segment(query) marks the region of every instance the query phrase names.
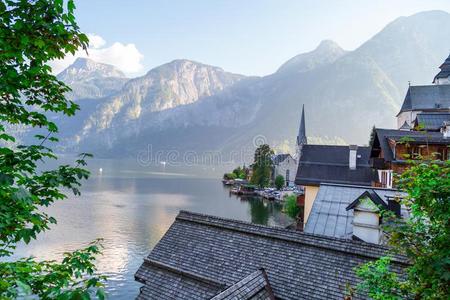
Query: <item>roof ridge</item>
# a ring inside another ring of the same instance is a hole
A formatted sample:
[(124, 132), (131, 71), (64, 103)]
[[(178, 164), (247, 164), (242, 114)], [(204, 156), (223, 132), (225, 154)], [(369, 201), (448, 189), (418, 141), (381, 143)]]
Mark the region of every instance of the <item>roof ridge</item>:
[[(334, 147), (338, 148), (337, 147), (347, 148), (351, 145), (332, 145), (316, 144), (307, 144), (303, 146), (308, 148), (308, 147), (312, 146), (317, 147), (315, 146), (326, 147)], [(361, 145), (357, 145), (358, 147), (358, 151), (361, 148), (369, 148), (367, 149), (371, 148), (369, 146)]]
[[(381, 245), (370, 244), (365, 242), (349, 240), (345, 240), (333, 237), (317, 235), (278, 227), (260, 225), (238, 220), (224, 218), (198, 213), (181, 210), (177, 216), (176, 219), (229, 230), (249, 234), (271, 238), (305, 245), (329, 250), (352, 254), (369, 258), (379, 258), (380, 254), (368, 253), (371, 251), (375, 252), (380, 251), (385, 252), (389, 251), (389, 248)], [(282, 231), (291, 234), (292, 236), (285, 236), (271, 232), (256, 232), (246, 228), (239, 228), (225, 223), (227, 222), (259, 228), (271, 231)], [(401, 256), (397, 255), (392, 259), (398, 263), (407, 264), (406, 260)], [(349, 246), (358, 246), (366, 248), (367, 251), (358, 251)], [(326, 241), (333, 241), (343, 245), (343, 248), (336, 244), (328, 245), (324, 243)], [(300, 238), (307, 238), (314, 239), (321, 243), (315, 243), (304, 239), (300, 240)], [(211, 220), (221, 221), (221, 224), (212, 222)], [(195, 217), (202, 218), (200, 219), (195, 219)]]
[(144, 257), (144, 264), (150, 265), (159, 268), (159, 269), (163, 269), (173, 273), (188, 277), (197, 281), (199, 281), (206, 284), (216, 286), (220, 288), (227, 288), (227, 285), (210, 278), (193, 273), (188, 271), (182, 270), (172, 266), (146, 257), (145, 259)]
[(344, 184), (330, 183), (325, 182), (320, 184), (320, 185), (335, 186), (339, 187), (358, 188), (363, 189), (382, 190), (397, 192), (400, 192), (400, 190), (396, 189), (384, 188), (380, 187), (364, 186), (348, 184)]
[[(309, 165), (315, 165), (332, 166), (343, 167), (347, 167), (350, 165), (347, 163), (341, 163), (327, 162), (309, 161), (300, 161), (300, 164)], [(360, 167), (370, 167), (370, 164), (366, 163), (359, 163), (359, 165), (357, 160), (357, 168)]]

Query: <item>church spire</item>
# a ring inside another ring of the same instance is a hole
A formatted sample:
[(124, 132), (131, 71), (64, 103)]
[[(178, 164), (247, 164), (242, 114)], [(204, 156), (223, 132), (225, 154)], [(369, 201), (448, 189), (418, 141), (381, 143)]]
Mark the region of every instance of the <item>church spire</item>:
[(305, 119), (304, 104), (303, 104), (299, 130), (297, 138), (297, 146), (307, 144), (306, 130), (305, 127)]
[(299, 130), (297, 138), (296, 153), (296, 155), (295, 155), (298, 162), (299, 162), (302, 152), (302, 150), (303, 146), (307, 144), (306, 130), (305, 127), (305, 119), (304, 104), (302, 107), (302, 111), (300, 123)]

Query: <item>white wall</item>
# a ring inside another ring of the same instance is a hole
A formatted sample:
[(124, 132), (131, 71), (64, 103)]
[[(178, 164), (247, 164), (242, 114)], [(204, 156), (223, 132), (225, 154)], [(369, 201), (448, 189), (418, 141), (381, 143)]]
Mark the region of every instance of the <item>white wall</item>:
[(397, 118), (397, 129), (398, 129), (403, 125), (405, 121), (410, 125), (415, 119), (417, 115), (420, 111), (405, 111), (407, 112), (402, 112)]
[(435, 82), (435, 84), (439, 85), (444, 84), (450, 84), (450, 77), (446, 77), (448, 78), (438, 78)]
[(286, 179), (286, 170), (289, 170), (289, 181), (290, 185), (294, 185), (295, 178), (297, 171), (297, 162), (290, 156), (278, 165), (274, 167), (274, 179), (279, 175), (284, 176), (282, 177)]

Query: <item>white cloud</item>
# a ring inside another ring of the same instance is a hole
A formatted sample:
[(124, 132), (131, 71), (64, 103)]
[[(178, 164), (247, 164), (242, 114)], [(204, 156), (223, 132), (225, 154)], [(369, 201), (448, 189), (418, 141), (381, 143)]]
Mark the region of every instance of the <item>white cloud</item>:
[(96, 49), (100, 48), (106, 44), (106, 42), (101, 36), (93, 34), (88, 34), (89, 42), (89, 47), (95, 49)]
[(60, 72), (73, 63), (77, 57), (87, 57), (97, 62), (109, 64), (113, 65), (129, 75), (135, 75), (143, 70), (143, 66), (141, 63), (143, 56), (133, 43), (125, 44), (118, 42), (113, 43), (110, 47), (103, 47), (106, 45), (106, 41), (101, 36), (93, 34), (88, 34), (90, 42), (89, 44), (88, 53), (82, 50), (77, 51), (76, 55), (68, 55), (62, 60), (53, 61), (51, 64), (53, 71), (56, 74)]

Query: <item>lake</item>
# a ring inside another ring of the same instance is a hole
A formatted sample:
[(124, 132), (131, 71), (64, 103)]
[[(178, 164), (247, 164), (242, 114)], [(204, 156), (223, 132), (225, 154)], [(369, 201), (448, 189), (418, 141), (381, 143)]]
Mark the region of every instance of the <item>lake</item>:
[[(40, 259), (60, 259), (64, 252), (83, 247), (91, 241), (99, 237), (104, 238), (104, 251), (97, 263), (100, 272), (108, 277), (107, 292), (110, 299), (132, 299), (137, 295), (141, 284), (134, 281), (134, 274), (142, 262), (171, 225), (179, 210), (187, 210), (262, 224), (278, 226), (285, 226), (291, 223), (290, 219), (281, 212), (281, 205), (254, 198), (244, 200), (229, 194), (229, 189), (223, 186), (220, 179), (224, 171), (233, 167), (203, 166), (143, 166), (133, 161), (91, 160), (88, 165), (92, 172), (90, 179), (83, 184), (81, 197), (72, 197), (51, 207), (48, 212), (59, 221), (50, 231), (40, 235), (28, 245), (19, 245), (15, 256), (20, 257), (33, 255)], [(104, 169), (100, 174), (99, 168)]]

